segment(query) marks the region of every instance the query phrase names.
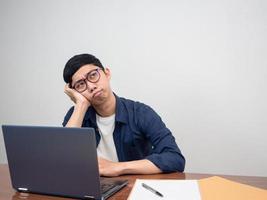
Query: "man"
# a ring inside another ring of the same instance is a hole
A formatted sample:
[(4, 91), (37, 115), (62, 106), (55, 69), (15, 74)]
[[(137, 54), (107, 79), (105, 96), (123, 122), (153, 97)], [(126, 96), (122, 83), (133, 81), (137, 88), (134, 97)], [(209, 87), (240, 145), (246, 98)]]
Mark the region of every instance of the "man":
[(178, 147), (172, 134), (154, 110), (148, 106), (144, 104), (116, 96), (112, 91), (110, 85), (111, 73), (109, 68), (104, 68), (99, 59), (89, 54), (81, 54), (73, 57), (66, 63), (63, 74), (64, 79), (66, 83), (65, 92), (75, 104), (67, 113), (62, 126), (71, 127), (92, 127), (96, 129), (97, 150), (100, 175), (105, 176), (118, 176), (124, 174), (153, 174), (157, 173), (178, 171), (182, 172), (184, 170), (185, 160)]

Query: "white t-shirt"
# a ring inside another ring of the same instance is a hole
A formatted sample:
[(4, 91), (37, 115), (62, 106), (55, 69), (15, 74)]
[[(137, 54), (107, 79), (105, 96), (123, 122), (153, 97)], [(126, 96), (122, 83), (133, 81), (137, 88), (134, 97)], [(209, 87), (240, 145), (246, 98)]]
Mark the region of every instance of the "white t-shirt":
[(100, 135), (101, 136), (100, 141), (97, 148), (97, 155), (101, 157), (114, 162), (118, 162), (118, 159), (116, 150), (113, 137), (113, 133), (115, 128), (115, 114), (112, 115), (108, 117), (102, 117), (98, 115), (96, 115), (96, 120)]

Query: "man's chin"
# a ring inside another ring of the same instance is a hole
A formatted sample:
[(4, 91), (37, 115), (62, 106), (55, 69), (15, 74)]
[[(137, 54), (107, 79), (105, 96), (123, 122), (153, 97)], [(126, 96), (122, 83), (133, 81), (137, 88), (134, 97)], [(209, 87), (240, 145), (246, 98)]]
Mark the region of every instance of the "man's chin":
[(92, 106), (98, 106), (104, 103), (105, 102), (105, 98), (100, 96), (96, 96), (98, 97), (93, 97), (95, 98), (91, 99), (91, 102)]

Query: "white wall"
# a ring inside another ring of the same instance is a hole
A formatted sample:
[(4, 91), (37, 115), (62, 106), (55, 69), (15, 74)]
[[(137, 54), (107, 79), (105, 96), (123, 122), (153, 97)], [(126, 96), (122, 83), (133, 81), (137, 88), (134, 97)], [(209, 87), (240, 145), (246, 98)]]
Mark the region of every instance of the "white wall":
[[(67, 110), (72, 104), (63, 92), (64, 82), (61, 74), (66, 61), (73, 55), (86, 52), (94, 54), (107, 66), (111, 68), (113, 76), (112, 81), (113, 89), (118, 95), (141, 101), (150, 105), (158, 112), (171, 130), (187, 160), (186, 171), (193, 172), (267, 176), (267, 68), (267, 0), (217, 0), (187, 1), (170, 0), (158, 1), (152, 0), (126, 1), (120, 0), (102, 1), (48, 0), (44, 1), (28, 0), (0, 0), (0, 86), (1, 92), (0, 115), (0, 124), (60, 125)], [(2, 132), (0, 138), (0, 162), (6, 162)]]

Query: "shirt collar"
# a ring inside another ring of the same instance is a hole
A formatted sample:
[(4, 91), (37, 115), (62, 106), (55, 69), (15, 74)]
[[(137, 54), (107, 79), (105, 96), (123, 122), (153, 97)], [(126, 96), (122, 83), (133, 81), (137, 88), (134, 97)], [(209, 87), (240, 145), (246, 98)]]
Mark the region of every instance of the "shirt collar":
[(116, 110), (115, 121), (118, 122), (124, 123), (127, 124), (128, 120), (128, 113), (126, 107), (126, 105), (124, 104), (122, 99), (115, 94), (114, 94), (116, 98)]

